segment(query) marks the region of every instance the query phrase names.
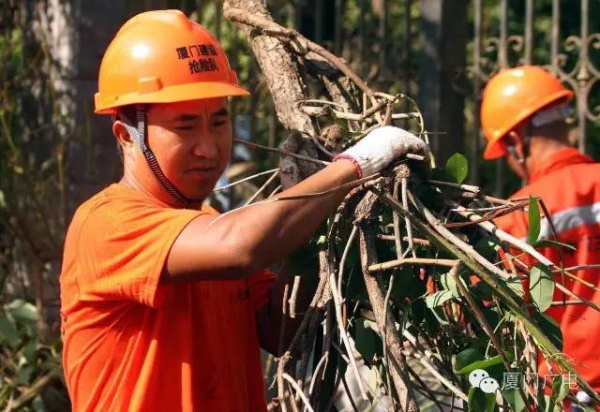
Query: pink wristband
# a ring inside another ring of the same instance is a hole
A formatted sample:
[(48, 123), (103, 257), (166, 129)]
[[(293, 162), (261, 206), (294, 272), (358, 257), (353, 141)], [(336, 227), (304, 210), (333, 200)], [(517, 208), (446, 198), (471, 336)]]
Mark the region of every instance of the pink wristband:
[(352, 161), (352, 162), (355, 166), (357, 171), (358, 177), (360, 180), (363, 176), (363, 171), (361, 166), (357, 160), (353, 157), (350, 155), (343, 153), (339, 153), (341, 154), (336, 155), (333, 159), (334, 162), (340, 159), (346, 159)]

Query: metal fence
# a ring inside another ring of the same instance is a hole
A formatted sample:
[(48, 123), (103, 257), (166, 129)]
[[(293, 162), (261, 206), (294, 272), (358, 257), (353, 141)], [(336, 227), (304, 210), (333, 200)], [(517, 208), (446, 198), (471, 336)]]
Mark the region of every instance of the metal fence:
[[(502, 160), (493, 167), (481, 163), (482, 142), (479, 124), (479, 106), (481, 91), (490, 77), (503, 68), (526, 64), (542, 65), (557, 74), (562, 81), (575, 92), (574, 111), (571, 119), (574, 129), (571, 135), (573, 144), (594, 156), (600, 155), (600, 100), (598, 89), (600, 54), (600, 0), (425, 0), (418, 2), (411, 0), (297, 0), (293, 2), (269, 1), (269, 6), (276, 20), (297, 29), (350, 62), (356, 71), (376, 89), (422, 97), (420, 105), (455, 92), (459, 97), (447, 102), (433, 102), (432, 106), (438, 108), (440, 117), (458, 109), (462, 128), (447, 130), (443, 128), (456, 123), (456, 115), (445, 122), (436, 122), (434, 113), (424, 119), (441, 139), (453, 140), (445, 147), (466, 154), (470, 161), (470, 182), (483, 185), (503, 196), (514, 188), (515, 182), (508, 188)], [(245, 78), (260, 93), (243, 110), (255, 121), (252, 127), (253, 133), (268, 134), (268, 144), (276, 144), (283, 135), (279, 130), (268, 93), (260, 84), (260, 71), (253, 65)], [(437, 93), (422, 96), (419, 89), (437, 82)], [(242, 56), (245, 52), (241, 37), (233, 45), (234, 56)], [(231, 23), (220, 20), (205, 21), (222, 32)], [(220, 4), (198, 0), (198, 10), (207, 10), (207, 4)], [(462, 65), (443, 66), (448, 58), (460, 62), (461, 53)], [(462, 21), (467, 22), (464, 35), (455, 27)], [(432, 33), (443, 41), (429, 43)]]
[[(525, 0), (524, 27), (523, 33), (511, 33), (508, 28), (509, 10), (509, 0), (499, 1), (500, 13), (499, 36), (486, 36), (482, 29), (482, 23), (484, 8), (482, 0), (474, 0), (474, 52), (472, 70), (476, 84), (475, 90), (479, 91), (483, 83), (488, 79), (490, 74), (512, 65), (516, 62), (508, 60), (510, 50), (520, 55), (516, 63), (521, 64), (542, 64), (559, 76), (576, 94), (576, 119), (579, 132), (578, 145), (580, 150), (585, 151), (587, 126), (588, 121), (596, 122), (600, 119), (600, 107), (590, 104), (591, 91), (600, 78), (600, 74), (590, 53), (590, 48), (600, 49), (600, 33), (590, 33), (591, 8), (589, 0), (581, 0), (579, 5), (576, 1), (570, 1), (567, 6), (580, 8), (579, 35), (561, 36), (561, 1), (552, 0), (551, 13), (551, 24), (548, 32), (542, 33), (551, 39), (551, 47), (548, 61), (542, 62), (534, 60), (534, 51), (537, 45), (534, 40), (534, 19), (539, 16), (534, 16), (534, 0)], [(497, 49), (497, 59), (486, 71), (482, 66), (482, 61), (488, 61), (481, 53), (482, 49), (492, 47)], [(600, 18), (598, 6), (594, 17)]]
[[(573, 1), (563, 1), (555, 0), (540, 2), (531, 0), (520, 1), (517, 8), (507, 0), (501, 0), (493, 5), (481, 0), (473, 0), (473, 44), (471, 61), (468, 68), (473, 84), (473, 93), (470, 97), (474, 103), (474, 111), (478, 114), (481, 90), (491, 75), (504, 68), (522, 64), (536, 64), (543, 65), (556, 74), (575, 93), (574, 106), (575, 110), (571, 120), (575, 127), (572, 136), (572, 143), (576, 144), (581, 151), (598, 155), (597, 151), (590, 147), (600, 136), (597, 128), (590, 127), (590, 122), (597, 122), (600, 118), (600, 110), (597, 85), (600, 75), (597, 65), (600, 59), (593, 49), (600, 50), (600, 33), (591, 31), (599, 29), (598, 22), (600, 15), (600, 2), (595, 1), (591, 5), (589, 0)], [(473, 146), (471, 159), (477, 159), (480, 152), (480, 136), (479, 119), (476, 115), (472, 131)], [(502, 194), (504, 183), (503, 162), (497, 164), (495, 188), (497, 192)], [(497, 27), (484, 23), (493, 7), (498, 7)], [(521, 31), (511, 30), (511, 17), (520, 19)], [(561, 17), (565, 16), (565, 11), (569, 11), (571, 19), (565, 23)], [(591, 19), (596, 26), (590, 28)]]
[[(469, 154), (472, 166), (471, 181), (481, 183), (480, 171), (482, 143), (479, 125), (479, 103), (482, 89), (491, 75), (504, 68), (524, 64), (543, 65), (555, 73), (570, 88), (575, 91), (572, 140), (583, 152), (599, 155), (600, 130), (593, 124), (600, 119), (600, 102), (597, 84), (600, 74), (597, 67), (600, 59), (600, 2), (596, 0), (544, 0), (498, 1), (470, 0), (463, 4), (449, 0), (436, 2), (441, 11), (433, 25), (429, 25), (423, 19), (422, 9), (433, 6), (431, 2), (416, 2), (409, 0), (395, 2), (383, 0), (373, 1), (361, 0), (357, 2), (360, 13), (357, 30), (349, 30), (342, 20), (351, 18), (349, 3), (337, 0), (335, 6), (334, 50), (351, 61), (364, 77), (374, 72), (380, 76), (369, 79), (383, 88), (398, 87), (408, 94), (419, 95), (419, 86), (432, 82), (419, 64), (429, 52), (426, 41), (427, 31), (438, 30), (443, 37), (447, 32), (453, 37), (452, 24), (461, 21), (460, 14), (464, 13), (469, 28), (466, 36), (455, 40), (466, 44), (452, 44), (454, 37), (439, 47), (452, 47), (452, 53), (465, 53), (466, 90), (464, 107), (471, 112), (463, 115), (465, 141), (455, 146)], [(506, 195), (503, 162), (497, 162), (494, 185), (496, 193)], [(323, 1), (314, 1), (315, 15), (322, 14)], [(441, 89), (462, 90), (454, 85), (440, 84)], [(314, 36), (317, 41), (321, 41), (322, 36), (316, 29)], [(367, 61), (379, 68), (364, 67)], [(437, 58), (448, 58), (442, 53), (436, 53)], [(457, 135), (446, 138), (460, 140)], [(440, 79), (447, 82), (451, 75)], [(460, 79), (460, 72), (453, 78)]]

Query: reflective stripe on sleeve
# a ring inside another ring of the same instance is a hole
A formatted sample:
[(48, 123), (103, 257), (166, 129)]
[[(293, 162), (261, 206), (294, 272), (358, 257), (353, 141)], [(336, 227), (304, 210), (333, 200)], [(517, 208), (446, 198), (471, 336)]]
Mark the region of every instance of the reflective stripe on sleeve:
[[(563, 232), (571, 230), (582, 226), (596, 224), (600, 224), (600, 202), (598, 202), (590, 205), (575, 207), (553, 214), (551, 218), (555, 228), (557, 235)], [(552, 231), (547, 218), (541, 220), (540, 229), (540, 234), (539, 239), (552, 239)]]

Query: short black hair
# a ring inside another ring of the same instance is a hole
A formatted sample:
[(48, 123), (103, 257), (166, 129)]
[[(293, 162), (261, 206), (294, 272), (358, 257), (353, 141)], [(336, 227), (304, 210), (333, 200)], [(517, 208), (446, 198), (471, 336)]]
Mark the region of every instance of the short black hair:
[(118, 107), (116, 113), (116, 119), (114, 120), (119, 120), (131, 122), (134, 126), (136, 123), (136, 118), (137, 110), (135, 104), (130, 104), (132, 105), (127, 105)]

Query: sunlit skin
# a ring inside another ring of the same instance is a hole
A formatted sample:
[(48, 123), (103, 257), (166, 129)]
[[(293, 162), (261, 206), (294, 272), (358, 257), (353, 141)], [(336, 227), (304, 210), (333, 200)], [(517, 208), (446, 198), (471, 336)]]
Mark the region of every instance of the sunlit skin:
[[(557, 152), (568, 146), (568, 136), (565, 128), (564, 123), (557, 122), (534, 130), (530, 137), (528, 153), (526, 153), (523, 142), (527, 132), (527, 124), (522, 124), (518, 126), (506, 136), (503, 143), (514, 147), (517, 157), (507, 151), (504, 156), (512, 170), (525, 181), (529, 181), (531, 175), (550, 157)], [(525, 160), (519, 163), (519, 159)]]
[[(169, 181), (185, 196), (196, 201), (197, 205), (201, 204), (211, 192), (220, 176), (224, 172), (230, 157), (232, 145), (232, 132), (226, 98), (215, 98), (165, 104), (155, 104), (150, 106), (147, 112), (147, 143), (154, 153), (163, 172)], [(135, 146), (123, 124), (118, 120), (113, 123), (113, 132), (122, 146), (124, 155), (124, 173), (121, 183), (145, 192), (169, 205), (177, 207), (182, 205), (166, 191), (149, 166), (141, 151)]]

